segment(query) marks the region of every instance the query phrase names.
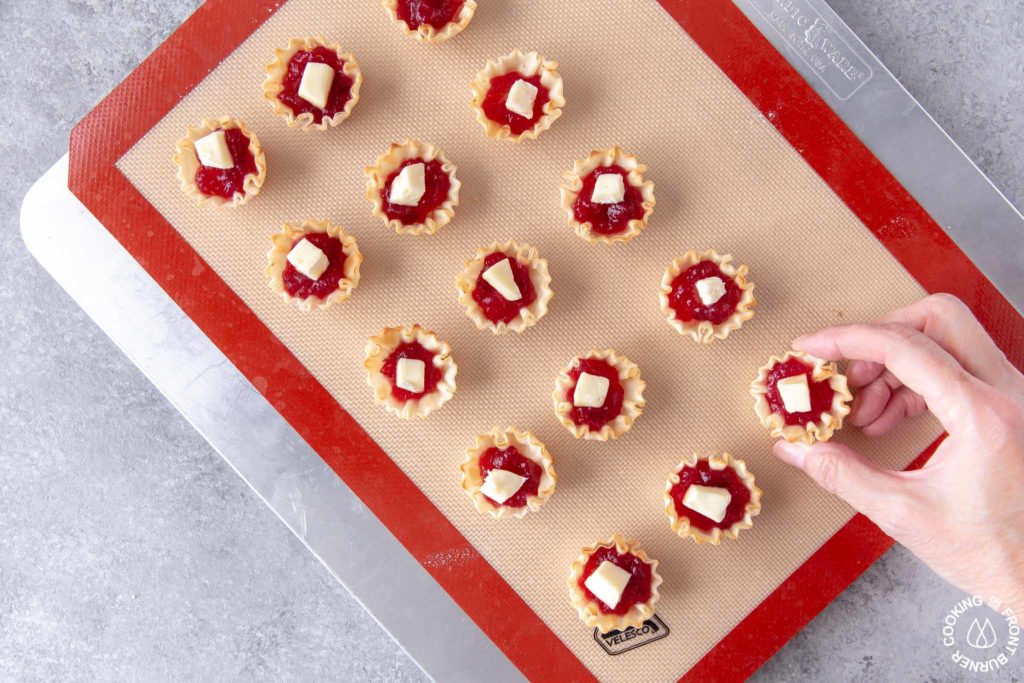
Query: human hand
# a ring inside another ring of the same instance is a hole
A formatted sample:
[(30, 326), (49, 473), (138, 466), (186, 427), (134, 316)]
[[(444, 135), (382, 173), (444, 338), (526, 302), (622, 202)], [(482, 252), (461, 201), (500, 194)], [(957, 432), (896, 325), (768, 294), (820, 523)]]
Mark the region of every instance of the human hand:
[(886, 315), (878, 323), (835, 327), (795, 340), (794, 347), (827, 360), (851, 359), (847, 372), (850, 386), (857, 390), (849, 420), (868, 436), (879, 437), (891, 431), (902, 419), (931, 411), (949, 434), (921, 470), (898, 472), (882, 469), (849, 447), (833, 442), (811, 444), (776, 442), (775, 453), (780, 459), (805, 471), (825, 489), (843, 498), (951, 583), (970, 594), (1002, 603), (1024, 617), (1024, 377), (1005, 357), (967, 307), (952, 295), (938, 294)]

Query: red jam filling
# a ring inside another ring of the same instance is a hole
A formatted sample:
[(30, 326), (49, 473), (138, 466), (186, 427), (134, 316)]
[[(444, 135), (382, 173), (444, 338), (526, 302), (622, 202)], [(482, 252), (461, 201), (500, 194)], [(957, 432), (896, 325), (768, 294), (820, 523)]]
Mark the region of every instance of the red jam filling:
[(597, 431), (620, 415), (624, 396), (624, 390), (618, 378), (618, 370), (603, 359), (593, 358), (579, 360), (579, 365), (569, 371), (569, 376), (573, 382), (566, 395), (566, 401), (572, 404), (577, 381), (584, 372), (593, 375), (609, 378), (609, 389), (603, 405), (597, 408), (572, 406), (569, 414), (574, 423), (578, 425), (586, 425), (591, 431)]
[[(487, 256), (484, 260), (484, 265), (478, 278), (472, 294), (473, 299), (479, 306), (487, 319), (493, 323), (503, 322), (508, 323), (518, 315), (521, 308), (528, 306), (536, 300), (536, 293), (531, 281), (528, 266), (521, 263), (515, 258), (511, 258), (503, 253), (496, 252)], [(509, 301), (483, 278), (483, 273), (492, 266), (504, 259), (509, 261), (515, 282), (521, 293), (521, 298), (515, 301)]]
[[(435, 353), (427, 349), (417, 341), (401, 343), (385, 360), (380, 371), (392, 384), (392, 395), (396, 400), (403, 401), (420, 398), (435, 391), (441, 376), (441, 372), (433, 363)], [(396, 382), (396, 378), (398, 361), (403, 358), (421, 360), (425, 363), (424, 391), (419, 393), (411, 392), (399, 387)]]
[(498, 503), (485, 495), (493, 505), (519, 508), (525, 506), (529, 497), (537, 495), (543, 468), (534, 461), (523, 456), (514, 445), (506, 449), (490, 448), (480, 457), (479, 464), (481, 478), (485, 480), (488, 474), (493, 470), (502, 470), (511, 472), (526, 478), (521, 487), (515, 494), (503, 503)]
[[(777, 413), (783, 417), (787, 425), (795, 425), (806, 426), (808, 423), (818, 421), (822, 413), (830, 411), (832, 405), (834, 392), (830, 385), (828, 380), (817, 382), (813, 380), (812, 375), (813, 368), (797, 358), (792, 358), (782, 363), (776, 363), (769, 372), (767, 378), (767, 401), (773, 412)], [(811, 410), (806, 412), (792, 413), (786, 411), (784, 404), (776, 386), (779, 380), (804, 373), (807, 377), (811, 406)]]
[(325, 298), (337, 290), (339, 281), (344, 277), (344, 269), (346, 258), (342, 243), (337, 239), (325, 233), (309, 233), (293, 242), (293, 248), (304, 238), (324, 252), (328, 260), (328, 265), (318, 280), (313, 280), (297, 270), (291, 263), (287, 261), (282, 275), (282, 279), (285, 290), (291, 297), (300, 298), (316, 297), (321, 299)]
[[(502, 125), (508, 125), (513, 135), (518, 135), (532, 128), (539, 120), (543, 114), (543, 109), (549, 98), (548, 89), (542, 85), (540, 75), (524, 76), (516, 71), (493, 77), (490, 84), (490, 88), (482, 104), (483, 111), (488, 118)], [(538, 90), (531, 117), (525, 117), (506, 108), (505, 104), (509, 93), (517, 80), (523, 80), (535, 86)]]
[[(448, 174), (442, 167), (442, 163), (438, 160), (427, 161), (421, 158), (405, 160), (401, 166), (389, 175), (381, 192), (383, 211), (389, 220), (397, 220), (406, 225), (412, 225), (423, 223), (431, 213), (448, 198), (451, 182)], [(425, 191), (416, 206), (393, 204), (389, 201), (391, 186), (404, 167), (417, 163), (424, 163), (424, 179)]]
[(415, 31), (420, 25), (429, 25), (439, 30), (455, 20), (463, 6), (465, 0), (397, 0), (397, 14), (400, 19), (405, 22), (409, 29)]
[[(624, 615), (634, 605), (646, 602), (651, 596), (651, 566), (631, 553), (620, 554), (615, 547), (603, 548), (597, 549), (589, 558), (578, 581), (579, 586), (589, 600), (595, 601), (600, 611), (606, 614)], [(610, 608), (586, 588), (585, 581), (604, 561), (608, 561), (628, 572), (631, 576), (618, 603), (614, 608)]]
[[(699, 460), (695, 467), (686, 466), (679, 474), (680, 482), (671, 488), (670, 495), (674, 500), (676, 513), (683, 518), (687, 518), (692, 526), (706, 532), (714, 528), (727, 529), (745, 516), (745, 508), (750, 499), (750, 491), (732, 468), (728, 467), (723, 470), (713, 470), (707, 460)], [(716, 522), (685, 506), (683, 502), (686, 492), (692, 485), (723, 488), (727, 489), (732, 496), (724, 517), (721, 522)]]
[[(627, 170), (617, 165), (598, 167), (582, 179), (582, 186), (573, 207), (575, 220), (580, 223), (590, 223), (592, 232), (608, 235), (620, 233), (626, 230), (630, 221), (642, 219), (644, 214), (643, 199), (640, 190), (629, 183)], [(625, 189), (623, 201), (612, 204), (595, 203), (591, 200), (598, 176), (609, 173), (615, 173), (622, 175)]]
[(200, 163), (195, 176), (195, 182), (199, 190), (207, 196), (218, 196), (229, 200), (237, 193), (244, 193), (244, 183), (246, 176), (258, 173), (255, 158), (249, 149), (249, 139), (239, 128), (224, 129), (226, 142), (234, 164), (231, 169), (222, 169), (204, 166)]
[[(692, 266), (674, 279), (671, 284), (671, 292), (669, 296), (669, 305), (675, 312), (676, 318), (682, 322), (697, 321), (708, 321), (716, 325), (723, 323), (734, 313), (742, 293), (734, 279), (724, 274), (716, 263), (709, 261), (703, 261)], [(696, 282), (711, 277), (718, 277), (724, 282), (725, 294), (716, 302), (708, 306), (703, 305), (696, 288)]]
[[(282, 81), (283, 89), (278, 95), (278, 99), (290, 108), (296, 116), (306, 113), (311, 114), (315, 123), (319, 124), (325, 116), (329, 118), (344, 110), (346, 104), (351, 98), (351, 89), (355, 81), (343, 72), (344, 60), (340, 59), (335, 51), (321, 45), (311, 50), (302, 50), (295, 53), (289, 62), (287, 71)], [(321, 109), (301, 98), (298, 93), (305, 67), (308, 63), (320, 63), (329, 65), (334, 69), (335, 73), (325, 108)]]

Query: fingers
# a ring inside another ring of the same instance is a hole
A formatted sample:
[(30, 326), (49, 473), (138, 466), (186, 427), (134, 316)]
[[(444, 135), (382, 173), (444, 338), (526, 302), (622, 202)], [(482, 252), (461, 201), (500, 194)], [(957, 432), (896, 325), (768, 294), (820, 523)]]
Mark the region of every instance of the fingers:
[(923, 413), (927, 408), (923, 398), (906, 387), (901, 386), (894, 391), (884, 408), (877, 418), (865, 424), (862, 428), (862, 432), (869, 436), (880, 436), (892, 430), (899, 422), (908, 417), (915, 417)]
[(1008, 361), (1005, 355), (995, 344), (967, 306), (957, 298), (948, 294), (936, 294), (886, 314), (879, 322), (902, 324), (917, 330), (933, 340), (956, 360), (966, 371), (985, 382), (998, 388), (1006, 388), (1007, 381), (1016, 381), (1020, 376)]
[(971, 375), (948, 353), (924, 334), (905, 326), (904, 325), (854, 325), (829, 328), (815, 334), (794, 341), (794, 346), (819, 357), (833, 360), (845, 358), (884, 365), (899, 382), (924, 398), (927, 406), (950, 432), (962, 429), (965, 425), (972, 397), (980, 390), (980, 381)]
[(890, 526), (887, 516), (904, 506), (893, 504), (906, 493), (906, 486), (901, 473), (888, 471), (878, 467), (850, 448), (841, 444), (829, 442), (810, 445), (777, 441), (773, 451), (781, 460), (802, 470), (824, 489), (839, 496), (860, 512), (871, 518), (884, 528)]
[(862, 427), (873, 422), (882, 414), (894, 392), (903, 385), (889, 371), (883, 371), (883, 373), (873, 381), (863, 386), (855, 396), (851, 411), (850, 420), (855, 426)]

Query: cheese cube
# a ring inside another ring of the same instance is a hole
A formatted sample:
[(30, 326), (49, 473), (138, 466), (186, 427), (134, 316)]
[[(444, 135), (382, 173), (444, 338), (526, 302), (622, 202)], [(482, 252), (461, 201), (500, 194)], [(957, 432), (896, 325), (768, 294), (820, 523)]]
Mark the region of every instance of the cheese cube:
[(518, 492), (527, 479), (513, 472), (497, 469), (489, 472), (481, 487), (481, 492), (496, 503), (502, 504)]
[(322, 110), (326, 107), (335, 75), (335, 69), (326, 64), (310, 62), (304, 68), (298, 92), (299, 97), (316, 107)]
[(621, 599), (623, 593), (631, 577), (630, 573), (605, 559), (598, 567), (584, 582), (585, 587), (596, 597), (610, 609), (614, 609)]
[(604, 173), (597, 177), (591, 199), (593, 202), (601, 204), (615, 204), (623, 201), (625, 190), (624, 180), (623, 176), (618, 173)]
[(484, 280), (500, 293), (502, 297), (509, 301), (516, 301), (522, 298), (521, 292), (515, 281), (510, 261), (507, 257), (496, 263), (483, 272), (482, 276)]
[(203, 166), (220, 169), (229, 169), (234, 167), (234, 162), (226, 141), (226, 136), (224, 130), (217, 130), (195, 141), (195, 148), (200, 162)]
[(397, 363), (396, 376), (396, 385), (402, 389), (414, 393), (422, 393), (424, 389), (425, 379), (425, 364), (422, 360), (407, 358), (400, 358)]
[(809, 412), (811, 408), (809, 388), (806, 373), (777, 380), (776, 388), (788, 413), (796, 413)]
[(610, 385), (610, 380), (606, 377), (594, 375), (583, 372), (578, 379), (573, 396), (573, 404), (578, 407), (601, 407), (605, 402)]
[(505, 104), (507, 110), (524, 117), (531, 118), (534, 113), (534, 106), (538, 91), (537, 87), (525, 80), (520, 79), (516, 81), (510, 89)]
[(713, 276), (696, 281), (696, 288), (700, 299), (704, 306), (711, 306), (721, 299), (726, 293), (725, 285), (722, 279), (716, 276)]
[(304, 238), (294, 246), (287, 256), (287, 260), (294, 268), (307, 277), (317, 281), (329, 265), (329, 260), (323, 251), (307, 239)]
[(731, 501), (731, 495), (728, 490), (723, 488), (695, 485), (691, 485), (687, 490), (683, 499), (684, 506), (718, 523), (724, 519), (728, 506)]
[(389, 195), (389, 203), (404, 206), (416, 206), (425, 192), (425, 167), (423, 163), (416, 163), (405, 166), (392, 183)]

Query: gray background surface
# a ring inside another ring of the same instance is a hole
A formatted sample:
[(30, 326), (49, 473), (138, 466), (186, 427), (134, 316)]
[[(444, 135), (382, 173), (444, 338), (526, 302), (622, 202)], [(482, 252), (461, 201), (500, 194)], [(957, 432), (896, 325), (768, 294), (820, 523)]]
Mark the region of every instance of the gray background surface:
[[(0, 222), (0, 570), (0, 679), (311, 679), (422, 680), (419, 670), (26, 253), (18, 235), (18, 206), (31, 183), (66, 151), (70, 128), (200, 3), (196, 0), (0, 0), (0, 58), (5, 66), (0, 111)], [(1024, 5), (1018, 0), (936, 3), (930, 0), (833, 0), (832, 6), (1018, 207), (1024, 205), (1024, 63)], [(1001, 676), (964, 674), (948, 662), (938, 634), (943, 615), (961, 596), (899, 547), (886, 555), (757, 674), (759, 680), (1019, 680), (1024, 664)]]

